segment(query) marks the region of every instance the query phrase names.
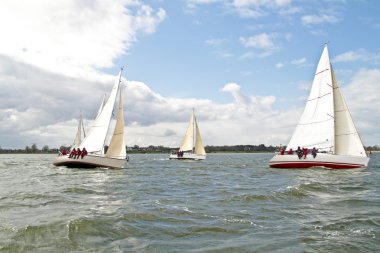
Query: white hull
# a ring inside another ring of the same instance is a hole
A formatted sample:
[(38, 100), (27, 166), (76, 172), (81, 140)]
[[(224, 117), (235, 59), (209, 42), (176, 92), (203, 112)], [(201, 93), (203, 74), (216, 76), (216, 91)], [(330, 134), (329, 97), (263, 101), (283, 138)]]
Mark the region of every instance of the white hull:
[(206, 155), (202, 155), (190, 153), (184, 153), (183, 156), (179, 156), (176, 154), (171, 154), (169, 158), (169, 159), (188, 160), (204, 160), (206, 159)]
[(55, 158), (53, 164), (56, 166), (62, 166), (78, 168), (94, 168), (98, 167), (115, 168), (125, 168), (128, 160), (126, 159), (107, 157), (88, 154), (82, 158), (71, 158), (70, 159), (68, 155), (63, 156), (59, 156)]
[(275, 168), (302, 168), (319, 167), (323, 167), (333, 169), (343, 169), (356, 168), (367, 167), (370, 158), (365, 156), (355, 156), (341, 155), (337, 155), (322, 153), (318, 153), (315, 158), (310, 154), (307, 155), (305, 159), (303, 156), (300, 160), (297, 155), (284, 155), (276, 154), (269, 162), (269, 166)]

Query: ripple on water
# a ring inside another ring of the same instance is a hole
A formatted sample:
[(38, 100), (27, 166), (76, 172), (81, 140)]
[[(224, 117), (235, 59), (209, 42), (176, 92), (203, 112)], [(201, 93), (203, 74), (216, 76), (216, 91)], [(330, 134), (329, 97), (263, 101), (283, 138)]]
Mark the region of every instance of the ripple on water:
[(379, 195), (380, 183), (380, 155), (373, 156), (369, 168), (360, 170), (334, 171), (317, 169), (303, 170), (282, 170), (268, 169), (267, 163), (273, 154), (209, 154), (205, 162), (183, 162), (167, 160), (167, 155), (132, 155), (127, 170), (83, 170), (52, 166), (53, 155), (0, 157), (1, 178), (0, 191), (0, 251), (7, 252), (379, 252), (380, 224)]

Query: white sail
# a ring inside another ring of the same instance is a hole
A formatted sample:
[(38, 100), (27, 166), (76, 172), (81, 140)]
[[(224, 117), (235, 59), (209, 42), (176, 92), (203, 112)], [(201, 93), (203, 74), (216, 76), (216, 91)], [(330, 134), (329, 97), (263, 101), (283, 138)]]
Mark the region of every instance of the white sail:
[(182, 143), (180, 147), (180, 151), (193, 151), (194, 143), (194, 111), (191, 115), (187, 129)]
[(195, 150), (193, 151), (197, 154), (202, 155), (206, 155), (206, 153), (203, 145), (201, 136), (199, 128), (197, 122), (196, 118), (194, 117), (195, 118), (196, 134)]
[(335, 120), (335, 154), (340, 155), (345, 155), (366, 156), (366, 153), (351, 116), (344, 98), (342, 93), (336, 80), (334, 71), (332, 71), (334, 94)]
[(85, 138), (85, 133), (83, 124), (82, 115), (80, 115), (80, 118), (78, 124), (77, 132), (74, 140), (72, 146), (71, 144), (71, 149), (79, 147), (82, 141), (82, 130), (83, 132), (83, 138)]
[(287, 147), (288, 151), (291, 147), (294, 151), (298, 146), (307, 148), (311, 148), (315, 147), (322, 151), (330, 152), (334, 153), (334, 110), (333, 87), (330, 61), (327, 46), (324, 49), (317, 68), (310, 93), (304, 111)]
[(121, 92), (119, 90), (119, 101), (117, 119), (116, 124), (111, 141), (106, 154), (107, 157), (113, 157), (124, 158), (125, 160), (126, 154), (126, 150), (124, 136), (124, 128), (123, 109)]
[(107, 133), (110, 123), (114, 106), (119, 89), (121, 77), (121, 70), (119, 76), (119, 77), (113, 87), (109, 97), (107, 101), (104, 105), (100, 113), (94, 121), (88, 134), (79, 147), (81, 148), (85, 147), (89, 153), (96, 152), (102, 154), (103, 152), (103, 148)]
[(103, 99), (99, 108), (97, 114), (96, 118), (98, 118), (104, 106), (105, 99), (106, 95), (104, 93)]

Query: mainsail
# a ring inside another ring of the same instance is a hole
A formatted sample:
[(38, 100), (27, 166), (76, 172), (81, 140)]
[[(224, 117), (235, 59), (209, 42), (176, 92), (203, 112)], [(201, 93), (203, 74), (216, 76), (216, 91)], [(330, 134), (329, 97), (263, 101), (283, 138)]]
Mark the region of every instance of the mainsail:
[(104, 105), (100, 113), (99, 113), (94, 121), (88, 134), (79, 147), (81, 148), (85, 147), (88, 153), (93, 152), (103, 154), (103, 149), (108, 130), (112, 116), (112, 114), (119, 89), (120, 84), (121, 80), (121, 71), (120, 71), (118, 80), (116, 82), (113, 87), (109, 97), (107, 101)]
[(318, 147), (320, 151), (330, 152), (334, 153), (334, 116), (333, 93), (333, 88), (330, 62), (327, 47), (324, 48), (324, 49), (317, 68), (310, 93), (303, 113), (292, 137), (286, 149), (301, 147), (309, 148)]
[(194, 112), (193, 112), (190, 117), (189, 123), (187, 129), (182, 143), (180, 147), (180, 151), (193, 151), (194, 143)]
[(319, 62), (317, 68), (310, 92), (304, 111), (287, 147), (288, 151), (290, 148), (295, 149), (299, 146), (311, 149), (315, 147), (321, 152), (327, 152), (332, 154), (347, 155), (366, 156), (362, 143), (359, 137), (351, 116), (337, 82), (330, 61), (327, 46), (325, 46)]

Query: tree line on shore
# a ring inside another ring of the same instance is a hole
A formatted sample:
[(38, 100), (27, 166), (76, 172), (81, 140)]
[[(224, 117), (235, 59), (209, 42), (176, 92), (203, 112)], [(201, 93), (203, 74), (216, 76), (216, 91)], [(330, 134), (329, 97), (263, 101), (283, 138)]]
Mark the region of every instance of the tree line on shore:
[[(280, 146), (266, 146), (263, 144), (258, 145), (235, 145), (227, 146), (229, 145), (217, 146), (205, 146), (206, 153), (232, 152), (250, 153), (265, 152), (274, 152), (279, 150)], [(62, 146), (59, 148), (51, 148), (50, 149), (48, 145), (44, 145), (40, 150), (35, 143), (30, 146), (27, 146), (23, 149), (5, 149), (0, 146), (0, 154), (10, 153), (25, 154), (57, 154), (59, 151), (65, 149), (69, 151), (70, 147)], [(132, 146), (127, 146), (127, 153), (170, 153), (171, 151), (178, 150), (178, 148), (173, 148), (161, 146), (157, 146), (151, 145), (147, 147), (141, 147), (137, 145)], [(380, 146), (376, 145), (364, 147), (368, 151), (380, 151)]]

